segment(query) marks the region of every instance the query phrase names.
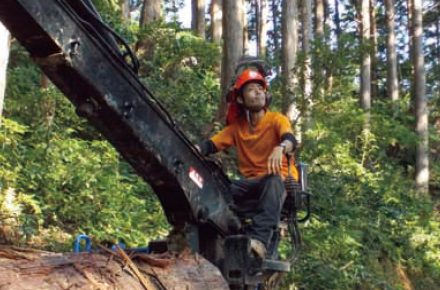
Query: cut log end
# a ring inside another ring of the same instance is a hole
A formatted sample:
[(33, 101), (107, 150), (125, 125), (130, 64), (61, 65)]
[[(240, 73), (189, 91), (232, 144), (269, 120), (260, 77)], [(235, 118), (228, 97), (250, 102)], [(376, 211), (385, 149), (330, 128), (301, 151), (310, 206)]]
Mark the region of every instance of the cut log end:
[(129, 254), (115, 253), (114, 255), (104, 251), (88, 253), (58, 253), (42, 252), (5, 246), (0, 246), (0, 290), (6, 289), (10, 290), (61, 289), (75, 290), (80, 289), (95, 289), (104, 290), (108, 289), (159, 290), (225, 290), (229, 289), (227, 283), (217, 268), (204, 258), (194, 255), (186, 255), (180, 258), (173, 255), (160, 254), (162, 255), (134, 253)]

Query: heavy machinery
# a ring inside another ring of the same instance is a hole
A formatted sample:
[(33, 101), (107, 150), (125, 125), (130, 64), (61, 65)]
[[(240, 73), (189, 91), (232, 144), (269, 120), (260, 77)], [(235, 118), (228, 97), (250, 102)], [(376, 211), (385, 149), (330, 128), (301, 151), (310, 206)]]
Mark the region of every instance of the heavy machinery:
[[(102, 20), (89, 0), (0, 0), (0, 19), (10, 32), (29, 52), (32, 58), (52, 81), (71, 101), (76, 107), (79, 115), (85, 118), (100, 132), (105, 136), (145, 181), (151, 185), (160, 200), (168, 220), (174, 227), (173, 233), (184, 233), (193, 251), (201, 254), (220, 269), (232, 289), (271, 288), (268, 281), (277, 273), (288, 271), (291, 263), (280, 261), (277, 249), (281, 235), (276, 235), (269, 250), (268, 259), (263, 261), (253, 257), (250, 252), (249, 238), (243, 234), (243, 219), (231, 208), (228, 193), (229, 179), (218, 166), (204, 158), (180, 130), (166, 110), (137, 77), (137, 60), (129, 48)], [(283, 211), (283, 219), (291, 230), (294, 246), (300, 243), (297, 212), (302, 203), (301, 199), (305, 196), (308, 212), (304, 220), (310, 216), (310, 198), (302, 189), (287, 198)], [(151, 243), (150, 251), (162, 251), (167, 249), (162, 242)]]

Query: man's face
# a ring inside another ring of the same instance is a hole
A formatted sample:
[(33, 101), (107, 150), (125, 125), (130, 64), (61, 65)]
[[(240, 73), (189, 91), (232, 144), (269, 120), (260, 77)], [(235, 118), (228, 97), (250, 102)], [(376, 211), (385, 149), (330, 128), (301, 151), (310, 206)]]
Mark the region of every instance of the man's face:
[(243, 104), (246, 108), (250, 110), (250, 111), (257, 112), (264, 108), (264, 107), (266, 103), (266, 98), (264, 89), (262, 85), (258, 82), (250, 82), (245, 85), (243, 91), (243, 96), (241, 100), (239, 98), (239, 102)]

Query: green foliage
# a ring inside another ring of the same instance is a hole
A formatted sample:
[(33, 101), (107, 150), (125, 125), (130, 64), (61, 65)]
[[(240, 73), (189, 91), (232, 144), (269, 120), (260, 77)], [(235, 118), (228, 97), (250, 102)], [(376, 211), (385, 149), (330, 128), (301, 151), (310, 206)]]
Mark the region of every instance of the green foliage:
[[(8, 85), (3, 122), (0, 131), (0, 200), (13, 200), (21, 210), (14, 213), (14, 227), (19, 240), (9, 242), (30, 244), (52, 250), (71, 250), (71, 241), (77, 233), (85, 233), (100, 241), (123, 241), (131, 246), (144, 245), (151, 239), (164, 236), (168, 230), (168, 225), (159, 202), (149, 186), (137, 176), (110, 145), (83, 120), (78, 118), (73, 107), (61, 93), (53, 87), (46, 89), (39, 88), (39, 71), (22, 56), (22, 49), (14, 47), (11, 54), (13, 60), (8, 71)], [(11, 221), (8, 215), (3, 222)], [(12, 191), (15, 197), (9, 197)]]
[[(417, 138), (412, 129), (413, 118), (408, 113), (407, 100), (403, 100), (398, 104), (376, 101), (371, 114), (370, 131), (367, 135), (363, 132), (364, 116), (357, 103), (357, 99), (344, 89), (339, 92), (339, 98), (326, 99), (316, 102), (314, 109), (314, 128), (306, 134), (307, 144), (301, 149), (301, 159), (310, 165), (310, 188), (314, 196), (312, 221), (303, 228), (305, 246), (296, 262), (294, 270), (284, 281), (284, 290), (293, 285), (299, 289), (405, 289), (405, 279), (419, 282), (413, 284), (414, 289), (436, 289), (439, 284), (439, 244), (438, 217), (433, 211), (432, 204), (429, 198), (416, 196), (413, 190), (414, 182), (412, 156), (407, 156), (416, 145)], [(431, 278), (423, 282), (422, 276)]]
[[(17, 183), (16, 187), (25, 192), (33, 192), (43, 206), (46, 223), (65, 227), (70, 224), (75, 225), (80, 231), (90, 234), (99, 240), (111, 240), (122, 239), (127, 242), (145, 244), (147, 238), (157, 236), (151, 229), (167, 228), (162, 216), (161, 208), (144, 182), (130, 172), (125, 163), (120, 163), (118, 155), (112, 147), (105, 141), (84, 141), (73, 139), (63, 140), (54, 140), (49, 144), (38, 144), (26, 157), (26, 163), (21, 173), (24, 182)], [(152, 210), (148, 211), (147, 206), (152, 206)], [(47, 167), (45, 171), (40, 170)]]
[(204, 136), (203, 131), (206, 130), (207, 124), (211, 124), (217, 108), (220, 97), (220, 81), (216, 72), (220, 65), (220, 52), (218, 44), (208, 42), (188, 32), (178, 32), (168, 25), (157, 22), (143, 29), (144, 36), (154, 38), (154, 59), (141, 61), (142, 66), (147, 75), (142, 78), (146, 84), (152, 91), (155, 97), (159, 99), (191, 140), (197, 142)]

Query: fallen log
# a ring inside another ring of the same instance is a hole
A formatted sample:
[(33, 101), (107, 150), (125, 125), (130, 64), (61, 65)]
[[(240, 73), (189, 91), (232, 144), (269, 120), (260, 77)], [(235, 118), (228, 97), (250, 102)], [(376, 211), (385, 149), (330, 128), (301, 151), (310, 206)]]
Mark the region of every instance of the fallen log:
[(90, 290), (94, 289), (105, 290), (109, 289), (158, 290), (229, 290), (227, 283), (217, 268), (204, 258), (196, 254), (187, 254), (183, 256), (172, 255), (168, 253), (158, 254), (130, 253), (118, 248), (118, 252), (103, 250), (96, 252), (66, 253), (53, 253), (0, 245), (0, 290), (34, 290), (38, 289), (71, 290)]

